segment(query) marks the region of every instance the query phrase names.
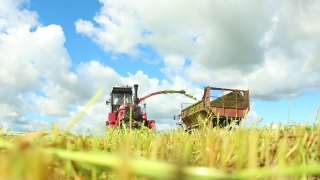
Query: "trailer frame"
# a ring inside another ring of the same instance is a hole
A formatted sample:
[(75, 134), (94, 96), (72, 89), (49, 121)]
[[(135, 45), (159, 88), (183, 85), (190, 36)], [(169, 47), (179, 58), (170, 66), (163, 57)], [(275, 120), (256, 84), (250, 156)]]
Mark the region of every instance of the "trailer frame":
[[(250, 110), (250, 103), (249, 90), (244, 90), (225, 88), (220, 88), (208, 86), (204, 88), (204, 92), (203, 96), (201, 100), (181, 110), (181, 118), (182, 122), (186, 125), (186, 130), (200, 126), (199, 125), (198, 118), (204, 119), (208, 126), (216, 127), (217, 126), (224, 127), (231, 123), (235, 119), (238, 125), (247, 114)], [(212, 96), (211, 91), (218, 91), (222, 92), (222, 96)], [(229, 93), (224, 94), (224, 93), (229, 91)]]

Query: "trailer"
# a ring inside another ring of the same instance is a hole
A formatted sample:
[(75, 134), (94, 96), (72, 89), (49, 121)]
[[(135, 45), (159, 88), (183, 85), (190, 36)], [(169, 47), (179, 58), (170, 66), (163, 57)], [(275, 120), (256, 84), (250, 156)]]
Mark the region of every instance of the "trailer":
[(185, 126), (185, 130), (187, 131), (194, 128), (198, 128), (201, 124), (202, 125), (214, 127), (225, 127), (232, 122), (239, 124), (250, 110), (250, 105), (249, 90), (240, 90), (236, 89), (220, 88), (208, 86), (204, 88), (204, 92), (203, 96), (201, 100), (183, 109), (181, 109), (180, 120)]

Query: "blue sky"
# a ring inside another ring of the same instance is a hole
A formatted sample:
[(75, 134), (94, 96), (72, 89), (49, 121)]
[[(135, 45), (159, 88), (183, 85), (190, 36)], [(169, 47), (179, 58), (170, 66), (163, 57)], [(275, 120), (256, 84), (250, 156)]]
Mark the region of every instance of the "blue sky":
[[(94, 59), (104, 64), (115, 68), (120, 75), (125, 75), (129, 72), (135, 72), (141, 69), (145, 64), (149, 67), (142, 70), (151, 77), (164, 78), (164, 75), (158, 69), (163, 66), (162, 60), (157, 63), (150, 65), (146, 63), (137, 63), (137, 61), (141, 61), (141, 57), (131, 57), (123, 53), (104, 52), (98, 45), (94, 43), (87, 37), (76, 33), (74, 22), (81, 18), (87, 20), (92, 20), (94, 15), (99, 12), (101, 5), (98, 1), (81, 1), (77, 2), (60, 0), (54, 1), (31, 0), (29, 6), (31, 11), (36, 11), (39, 16), (39, 20), (43, 25), (56, 24), (60, 25), (63, 29), (66, 39), (65, 47), (67, 48), (68, 52), (72, 59), (73, 67), (83, 61)], [(142, 51), (147, 51), (146, 56), (154, 59), (158, 59), (157, 54), (153, 52), (152, 48), (143, 46), (141, 48)], [(116, 60), (112, 59), (117, 56)]]
[(283, 99), (278, 101), (272, 102), (253, 99), (256, 105), (255, 104), (254, 110), (265, 120), (264, 123), (269, 124), (272, 122), (276, 123), (277, 122), (285, 123), (290, 115), (290, 124), (294, 121), (298, 123), (305, 123), (312, 116), (312, 120), (315, 120), (317, 110), (319, 106), (319, 100), (320, 98), (319, 93), (308, 92), (298, 97), (290, 99)]
[[(15, 119), (23, 120), (26, 125), (34, 125), (36, 121), (41, 128), (48, 121), (58, 122), (65, 125), (101, 86), (109, 90), (116, 83), (130, 84), (139, 82), (141, 90), (140, 96), (154, 91), (166, 89), (182, 89), (201, 97), (201, 88), (208, 85), (218, 87), (250, 89), (252, 103), (250, 121), (264, 119), (263, 124), (268, 124), (272, 121), (285, 123), (291, 106), (290, 120), (302, 123), (315, 113), (320, 104), (320, 66), (317, 48), (320, 43), (320, 39), (316, 34), (319, 23), (313, 20), (319, 12), (305, 11), (290, 15), (296, 7), (293, 3), (286, 6), (276, 1), (265, 5), (256, 4), (251, 7), (240, 4), (225, 5), (209, 1), (207, 5), (188, 1), (181, 10), (179, 0), (173, 1), (172, 6), (168, 6), (165, 1), (159, 2), (139, 0), (134, 4), (128, 4), (124, 1), (109, 0), (91, 1), (61, 1), (30, 0), (22, 7), (37, 14), (23, 14), (17, 3), (7, 0), (3, 2), (2, 18), (3, 22), (12, 22), (3, 25), (0, 20), (0, 33), (9, 37), (0, 36), (0, 40), (3, 44), (0, 50), (8, 53), (1, 56), (5, 67), (11, 67), (7, 74), (0, 74), (3, 79), (10, 77), (17, 78), (0, 84), (4, 89), (1, 98), (5, 110), (0, 117), (4, 118), (3, 126), (12, 126), (19, 130), (25, 128), (14, 124)], [(180, 96), (159, 96), (148, 99), (149, 118), (158, 119), (160, 129), (173, 128), (175, 123), (172, 119), (173, 114), (178, 114), (180, 103), (188, 101)], [(105, 122), (109, 108), (103, 104), (108, 97), (106, 92), (98, 103), (92, 108), (78, 125), (77, 129), (92, 127)], [(27, 81), (19, 84), (17, 79), (22, 76), (17, 73), (21, 67), (30, 67), (24, 69)], [(22, 29), (22, 24), (35, 26), (29, 29)], [(301, 48), (301, 44), (309, 47), (308, 53)], [(136, 47), (138, 50), (136, 55), (131, 54)], [(30, 46), (32, 50), (19, 51)], [(13, 87), (17, 91), (10, 91), (8, 87)], [(239, 6), (247, 11), (239, 11)], [(16, 33), (8, 29), (17, 29)], [(310, 2), (315, 6), (320, 3)], [(7, 98), (16, 97), (14, 101)], [(28, 64), (33, 58), (35, 62)], [(24, 94), (21, 100), (19, 94)], [(16, 41), (9, 41), (10, 37)], [(2, 68), (3, 73), (8, 71)], [(293, 36), (288, 35), (289, 30)], [(62, 49), (66, 47), (67, 53)], [(61, 44), (65, 37), (65, 43)]]

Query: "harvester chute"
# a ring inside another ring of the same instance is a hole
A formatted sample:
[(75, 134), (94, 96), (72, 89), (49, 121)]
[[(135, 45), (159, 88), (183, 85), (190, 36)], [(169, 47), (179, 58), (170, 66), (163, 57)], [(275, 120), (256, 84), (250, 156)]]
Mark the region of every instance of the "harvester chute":
[(155, 95), (164, 94), (172, 94), (176, 93), (183, 94), (187, 93), (183, 90), (177, 91), (179, 90), (162, 90), (164, 91), (160, 91), (154, 92), (140, 98), (139, 97), (138, 103), (139, 103), (148, 98)]

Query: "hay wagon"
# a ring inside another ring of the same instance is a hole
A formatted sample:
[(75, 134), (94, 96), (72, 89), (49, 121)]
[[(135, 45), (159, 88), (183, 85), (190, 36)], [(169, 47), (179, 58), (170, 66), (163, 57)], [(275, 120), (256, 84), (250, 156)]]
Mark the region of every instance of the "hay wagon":
[(181, 110), (180, 119), (180, 126), (182, 122), (185, 126), (185, 129), (188, 130), (199, 127), (201, 125), (216, 127), (216, 126), (225, 127), (233, 121), (239, 124), (250, 110), (249, 90), (243, 90), (223, 88), (209, 87), (205, 87), (203, 96), (201, 100)]

